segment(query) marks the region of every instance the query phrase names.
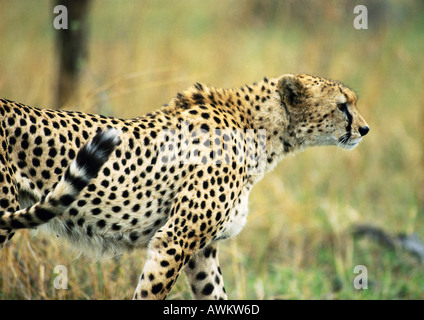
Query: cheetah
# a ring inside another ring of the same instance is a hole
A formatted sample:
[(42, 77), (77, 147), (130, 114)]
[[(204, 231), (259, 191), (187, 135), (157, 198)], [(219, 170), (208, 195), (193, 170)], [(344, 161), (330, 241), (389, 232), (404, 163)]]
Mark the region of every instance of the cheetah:
[(128, 250), (147, 247), (147, 258), (133, 296), (134, 299), (165, 299), (182, 271), (186, 273), (193, 297), (197, 299), (227, 299), (218, 258), (218, 242), (239, 234), (245, 224), (248, 211), (248, 196), (253, 186), (283, 158), (311, 146), (332, 145), (352, 150), (370, 130), (356, 106), (357, 98), (354, 92), (339, 82), (304, 74), (287, 74), (234, 89), (218, 89), (198, 83), (176, 96), (159, 110), (138, 118), (122, 119), (72, 111), (38, 109), (4, 99), (0, 100), (1, 125), (0, 172), (0, 246), (9, 241), (18, 229), (35, 228), (67, 240), (85, 253), (100, 256), (117, 256)]

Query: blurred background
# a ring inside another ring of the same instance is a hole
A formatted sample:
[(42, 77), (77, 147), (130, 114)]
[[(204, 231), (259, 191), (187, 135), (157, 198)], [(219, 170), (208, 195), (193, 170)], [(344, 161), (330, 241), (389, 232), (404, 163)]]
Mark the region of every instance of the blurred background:
[[(356, 91), (359, 97), (358, 107), (372, 129), (355, 151), (344, 151), (332, 147), (314, 148), (284, 160), (254, 188), (250, 198), (248, 224), (236, 238), (220, 243), (220, 259), (228, 296), (233, 299), (424, 299), (424, 256), (420, 255), (424, 237), (424, 58), (424, 1), (415, 0), (330, 0), (324, 1), (302, 0), (141, 0), (91, 0), (86, 9), (86, 55), (78, 58), (78, 85), (66, 101), (58, 102), (59, 62), (58, 30), (53, 27), (55, 0), (1, 0), (0, 5), (0, 96), (33, 106), (57, 107), (126, 118), (139, 116), (156, 109), (196, 81), (219, 87), (234, 87), (286, 73), (308, 73), (339, 80)], [(128, 253), (118, 260), (93, 261), (84, 257), (75, 257), (65, 244), (24, 231), (17, 234), (10, 245), (0, 252), (0, 299), (131, 299), (145, 260), (145, 251)], [(68, 290), (58, 290), (53, 287), (55, 265), (65, 265), (68, 270)], [(368, 30), (355, 30), (353, 22), (358, 15), (352, 12), (359, 3), (368, 8)], [(356, 290), (353, 284), (357, 264), (366, 266), (368, 274), (368, 290)], [(190, 298), (189, 289), (182, 274), (168, 299)], [(404, 239), (414, 239), (416, 251), (408, 249)], [(70, 28), (79, 28), (79, 21), (69, 21)]]

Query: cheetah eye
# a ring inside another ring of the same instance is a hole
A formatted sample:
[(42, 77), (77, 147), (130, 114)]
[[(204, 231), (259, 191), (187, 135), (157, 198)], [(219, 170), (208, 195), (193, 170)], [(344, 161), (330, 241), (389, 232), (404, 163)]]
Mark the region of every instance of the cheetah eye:
[(338, 109), (342, 112), (344, 117), (345, 121), (350, 122), (351, 122), (352, 117), (348, 110), (348, 106), (347, 103), (339, 103), (341, 104), (337, 104)]
[(347, 103), (340, 103), (342, 104), (337, 104), (338, 109), (345, 114), (347, 113)]

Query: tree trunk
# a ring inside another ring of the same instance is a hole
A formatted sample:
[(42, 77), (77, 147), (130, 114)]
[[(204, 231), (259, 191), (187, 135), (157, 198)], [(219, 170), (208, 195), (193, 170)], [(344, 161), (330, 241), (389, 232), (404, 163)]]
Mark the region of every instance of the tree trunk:
[(90, 0), (55, 0), (55, 6), (62, 5), (67, 8), (68, 16), (68, 29), (61, 29), (57, 30), (57, 36), (56, 40), (57, 44), (58, 62), (58, 84), (55, 101), (55, 105), (59, 108), (71, 102), (78, 96), (79, 82), (80, 74), (87, 56), (87, 42), (88, 16)]

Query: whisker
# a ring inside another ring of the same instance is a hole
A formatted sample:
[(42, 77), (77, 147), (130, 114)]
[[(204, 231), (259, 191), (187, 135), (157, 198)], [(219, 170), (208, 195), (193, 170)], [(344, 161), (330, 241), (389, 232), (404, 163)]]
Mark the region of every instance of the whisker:
[(347, 146), (350, 139), (350, 133), (348, 132), (341, 136), (338, 142), (338, 147)]

